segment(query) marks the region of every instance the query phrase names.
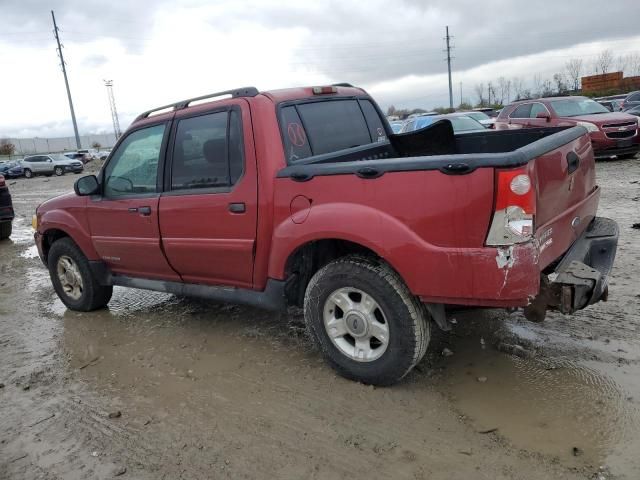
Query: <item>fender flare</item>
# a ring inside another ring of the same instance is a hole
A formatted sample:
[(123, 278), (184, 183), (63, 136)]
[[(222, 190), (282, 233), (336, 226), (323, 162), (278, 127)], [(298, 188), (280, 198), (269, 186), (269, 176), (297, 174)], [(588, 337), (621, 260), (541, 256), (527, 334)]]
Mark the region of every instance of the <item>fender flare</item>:
[(52, 230), (59, 230), (63, 232), (73, 240), (82, 251), (88, 260), (100, 260), (100, 257), (93, 246), (90, 233), (87, 225), (83, 225), (72, 215), (66, 211), (62, 210), (52, 210), (43, 213), (39, 220), (38, 230), (43, 235)]

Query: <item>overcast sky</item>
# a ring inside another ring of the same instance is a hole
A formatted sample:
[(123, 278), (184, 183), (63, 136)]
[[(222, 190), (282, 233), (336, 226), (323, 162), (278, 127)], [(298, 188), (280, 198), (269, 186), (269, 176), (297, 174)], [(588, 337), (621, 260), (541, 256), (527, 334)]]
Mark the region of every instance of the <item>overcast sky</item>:
[(461, 81), (463, 98), (475, 100), (473, 85), (503, 76), (531, 80), (534, 74), (549, 78), (573, 57), (583, 58), (587, 73), (599, 52), (608, 47), (617, 55), (640, 51), (640, 0), (481, 0), (367, 0), (325, 0), (321, 2), (237, 0), (106, 1), (90, 0), (43, 1), (33, 0), (0, 0), (0, 67), (0, 137), (53, 137), (73, 134), (64, 84), (55, 49), (50, 10), (55, 10), (81, 135), (113, 131), (104, 79), (112, 79), (122, 128), (144, 109), (224, 89), (253, 85), (262, 90), (301, 85), (318, 85), (345, 81), (365, 87), (382, 106), (429, 108), (449, 104), (443, 36), (447, 24), (453, 37), (453, 65), (454, 101), (459, 104)]

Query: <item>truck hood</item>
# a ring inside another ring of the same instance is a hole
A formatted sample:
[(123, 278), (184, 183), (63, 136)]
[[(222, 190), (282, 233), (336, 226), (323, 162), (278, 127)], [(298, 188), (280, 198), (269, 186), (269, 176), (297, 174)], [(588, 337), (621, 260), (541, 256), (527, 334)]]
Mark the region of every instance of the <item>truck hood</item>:
[(83, 197), (78, 196), (73, 192), (60, 195), (47, 200), (39, 205), (36, 209), (36, 213), (40, 214), (44, 213), (48, 211), (60, 208), (77, 207), (83, 205)]
[(564, 117), (565, 120), (586, 121), (601, 126), (607, 124), (615, 124), (631, 122), (637, 122), (637, 120), (634, 116), (620, 112), (613, 112), (609, 113), (584, 115), (568, 117)]

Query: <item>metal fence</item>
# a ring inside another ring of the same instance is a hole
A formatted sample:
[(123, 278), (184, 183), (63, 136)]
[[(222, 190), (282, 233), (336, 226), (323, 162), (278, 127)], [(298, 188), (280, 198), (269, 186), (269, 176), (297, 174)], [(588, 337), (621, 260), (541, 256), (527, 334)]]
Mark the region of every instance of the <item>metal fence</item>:
[[(12, 158), (23, 157), (24, 155), (70, 151), (74, 151), (77, 149), (75, 137), (61, 137), (57, 138), (7, 138), (9, 142), (15, 145), (15, 152)], [(86, 135), (80, 136), (81, 148), (92, 148), (94, 143), (99, 143), (102, 148), (110, 148), (115, 145), (116, 139), (114, 134), (101, 134), (97, 135)]]

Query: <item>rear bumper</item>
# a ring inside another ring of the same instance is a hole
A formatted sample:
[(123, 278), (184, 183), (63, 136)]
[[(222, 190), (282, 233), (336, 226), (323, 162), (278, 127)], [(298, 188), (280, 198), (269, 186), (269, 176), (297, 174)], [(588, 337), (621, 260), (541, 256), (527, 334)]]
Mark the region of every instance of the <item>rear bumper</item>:
[(539, 320), (544, 317), (547, 308), (556, 309), (565, 314), (570, 314), (600, 301), (606, 301), (608, 293), (608, 277), (613, 265), (616, 253), (618, 240), (618, 226), (615, 221), (601, 217), (596, 217), (589, 226), (556, 265), (547, 271), (543, 272), (541, 280), (540, 293), (529, 306), (525, 308), (525, 315), (532, 320)]

